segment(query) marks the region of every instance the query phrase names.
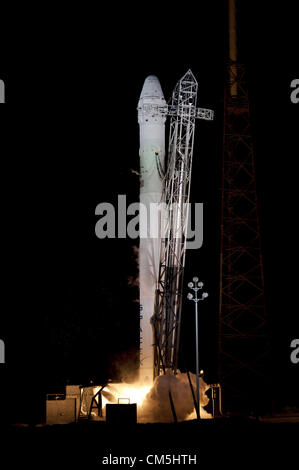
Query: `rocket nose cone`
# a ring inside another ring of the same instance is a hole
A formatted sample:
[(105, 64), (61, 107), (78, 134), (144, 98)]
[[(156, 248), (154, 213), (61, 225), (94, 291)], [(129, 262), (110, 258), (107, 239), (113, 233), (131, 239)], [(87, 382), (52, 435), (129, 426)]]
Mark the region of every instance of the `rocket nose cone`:
[(164, 97), (162, 89), (159, 80), (156, 76), (153, 75), (149, 75), (145, 80), (140, 97), (140, 99), (145, 98), (152, 98), (163, 99), (164, 101)]

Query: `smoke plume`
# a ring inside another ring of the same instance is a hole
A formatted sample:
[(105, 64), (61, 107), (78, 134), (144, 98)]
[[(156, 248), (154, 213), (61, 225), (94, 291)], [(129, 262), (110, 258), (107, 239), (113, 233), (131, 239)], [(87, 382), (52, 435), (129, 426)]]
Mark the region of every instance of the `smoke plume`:
[[(195, 419), (196, 415), (192, 393), (189, 382), (188, 377), (186, 373), (180, 373), (176, 375), (169, 371), (165, 374), (156, 378), (151, 388), (138, 383), (129, 383), (127, 382), (108, 384), (106, 390), (103, 390), (102, 395), (108, 403), (117, 403), (119, 397), (125, 397), (129, 398), (131, 403), (137, 403), (138, 417), (138, 422), (149, 423), (160, 422), (165, 423), (174, 421), (174, 418), (170, 402), (169, 391), (171, 394), (177, 420), (180, 421)], [(205, 392), (210, 388), (200, 376), (199, 380), (200, 390), (200, 414), (201, 418), (209, 418), (213, 417), (203, 408), (208, 404), (209, 399)], [(196, 396), (196, 376), (190, 372), (190, 377), (194, 392)]]
[[(183, 373), (175, 375), (169, 371), (167, 374), (157, 377), (154, 382), (153, 386), (147, 395), (138, 412), (138, 420), (142, 422), (172, 422), (174, 419), (170, 404), (169, 391), (171, 391), (172, 398), (178, 422), (195, 417), (194, 402), (187, 374)], [(210, 402), (206, 392), (209, 388), (202, 378), (199, 379), (200, 391), (200, 403), (201, 407), (200, 414), (202, 418), (207, 418), (212, 417), (202, 408)], [(190, 373), (190, 378), (196, 395), (196, 376)]]

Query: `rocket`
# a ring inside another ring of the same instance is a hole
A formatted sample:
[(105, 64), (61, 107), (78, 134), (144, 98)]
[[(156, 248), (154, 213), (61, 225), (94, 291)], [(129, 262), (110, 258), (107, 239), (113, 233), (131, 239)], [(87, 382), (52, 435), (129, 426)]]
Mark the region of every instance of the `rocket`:
[(139, 257), (139, 284), (140, 306), (140, 367), (139, 378), (141, 383), (149, 384), (153, 381), (154, 367), (154, 333), (151, 318), (154, 314), (156, 290), (158, 282), (161, 242), (161, 222), (158, 207), (161, 201), (164, 187), (165, 145), (165, 126), (167, 106), (163, 94), (159, 80), (156, 76), (151, 75), (146, 78), (143, 86), (138, 105), (138, 121), (140, 129), (140, 200), (139, 223), (140, 234)]

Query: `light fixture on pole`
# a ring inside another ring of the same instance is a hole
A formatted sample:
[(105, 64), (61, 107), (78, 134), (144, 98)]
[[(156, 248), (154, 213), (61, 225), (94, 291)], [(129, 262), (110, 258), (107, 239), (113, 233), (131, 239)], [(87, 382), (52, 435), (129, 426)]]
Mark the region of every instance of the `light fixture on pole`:
[(194, 291), (194, 294), (188, 292), (187, 299), (194, 301), (195, 305), (195, 323), (196, 345), (196, 382), (197, 388), (196, 392), (197, 400), (196, 398), (197, 408), (196, 410), (197, 414), (197, 418), (200, 419), (200, 409), (199, 378), (200, 374), (199, 367), (199, 333), (198, 331), (199, 319), (198, 302), (208, 297), (208, 293), (204, 292), (202, 293), (201, 297), (198, 297), (198, 291), (202, 289), (204, 285), (203, 282), (199, 281), (198, 277), (193, 277), (193, 282), (188, 282), (188, 287)]

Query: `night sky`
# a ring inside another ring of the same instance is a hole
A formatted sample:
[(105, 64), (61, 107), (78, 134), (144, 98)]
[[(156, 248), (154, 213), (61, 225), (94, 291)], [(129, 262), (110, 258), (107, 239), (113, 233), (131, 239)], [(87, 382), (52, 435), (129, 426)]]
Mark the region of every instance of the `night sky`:
[[(128, 202), (138, 202), (139, 180), (133, 170), (139, 171), (138, 145), (139, 133), (136, 108), (144, 80), (150, 73), (158, 76), (167, 101), (177, 81), (190, 67), (199, 83), (198, 106), (215, 109), (215, 122), (198, 122), (196, 129), (191, 201), (204, 203), (204, 244), (197, 252), (187, 252), (185, 282), (197, 274), (203, 280), (210, 296), (202, 308), (200, 336), (201, 340), (200, 355), (208, 383), (216, 379), (216, 341), (219, 287), (220, 213), (224, 67), (227, 51), (227, 30), (225, 2), (211, 1), (199, 6), (192, 16), (175, 9), (160, 17), (152, 4), (150, 15), (124, 21), (122, 13), (131, 18), (130, 11), (120, 12), (116, 22), (112, 11), (103, 11), (96, 21), (91, 10), (85, 13), (79, 22), (73, 21), (74, 10), (66, 23), (62, 21), (41, 43), (36, 36), (25, 45), (20, 42), (15, 55), (2, 62), (0, 72), (7, 85), (7, 106), (1, 110), (2, 172), (2, 305), (0, 336), (6, 343), (6, 364), (0, 367), (3, 414), (11, 403), (10, 419), (17, 421), (38, 421), (43, 414), (45, 393), (62, 391), (65, 383), (82, 383), (119, 377), (119, 363), (129, 363), (134, 367), (138, 342), (138, 289), (130, 282), (138, 276), (134, 248), (139, 240), (97, 240), (94, 230), (96, 221), (95, 208), (100, 202), (116, 203), (118, 194), (126, 194)], [(239, 34), (240, 60), (248, 66), (249, 86), (264, 264), (266, 301), (271, 323), (272, 363), (280, 387), (273, 393), (279, 407), (298, 405), (298, 368), (289, 361), (291, 339), (298, 338), (297, 275), (298, 268), (297, 199), (298, 119), (299, 106), (290, 102), (290, 83), (298, 74), (298, 35), (290, 2), (284, 2), (281, 8), (271, 2), (254, 1), (243, 1), (239, 11)], [(181, 365), (195, 371), (193, 306), (183, 302)]]

